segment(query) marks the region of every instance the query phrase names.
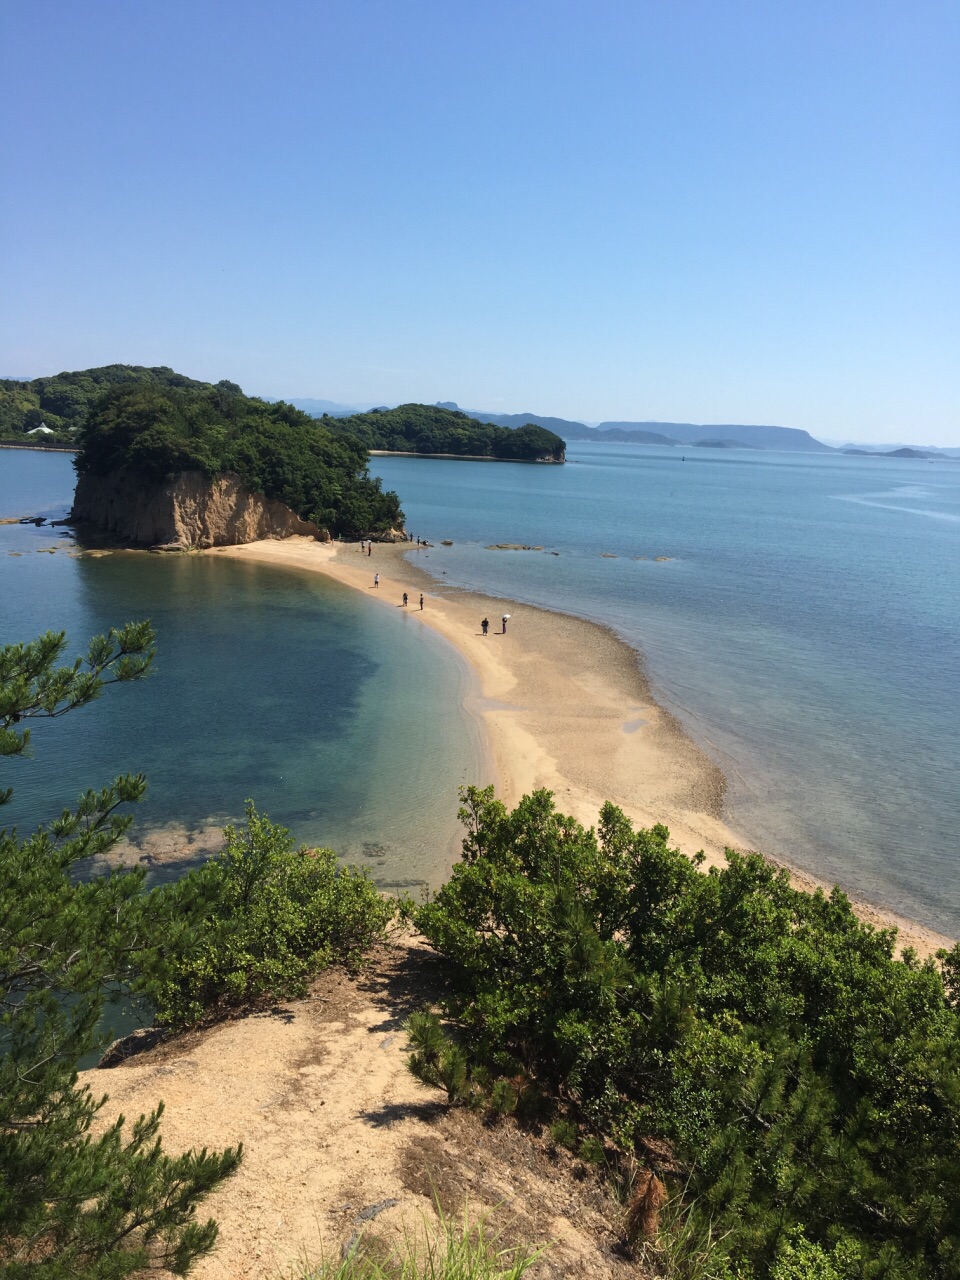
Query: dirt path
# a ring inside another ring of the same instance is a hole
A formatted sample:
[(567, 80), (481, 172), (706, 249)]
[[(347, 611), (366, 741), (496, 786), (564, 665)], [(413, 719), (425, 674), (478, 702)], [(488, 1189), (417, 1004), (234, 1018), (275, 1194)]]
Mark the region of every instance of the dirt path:
[(222, 1025), (126, 1060), (120, 1066), (83, 1073), (95, 1093), (111, 1095), (101, 1117), (107, 1121), (122, 1111), (130, 1120), (164, 1100), (163, 1141), (167, 1151), (245, 1143), (242, 1170), (201, 1207), (221, 1224), (219, 1249), (195, 1268), (196, 1280), (261, 1280), (300, 1275), (305, 1263), (336, 1255), (361, 1229), (385, 1241), (422, 1225), (435, 1197), (448, 1215), (461, 1216), (466, 1201), (473, 1217), (489, 1212), (505, 1243), (555, 1241), (533, 1276), (620, 1277), (638, 1273), (617, 1251), (617, 1208), (593, 1175), (543, 1137), (526, 1136), (510, 1121), (491, 1129), (471, 1114), (447, 1108), (443, 1093), (421, 1086), (406, 1070), (407, 1043), (400, 1026), (410, 1011), (430, 999), (434, 961), (427, 948), (404, 942), (381, 948), (367, 974), (355, 979), (336, 971), (323, 975), (309, 998)]

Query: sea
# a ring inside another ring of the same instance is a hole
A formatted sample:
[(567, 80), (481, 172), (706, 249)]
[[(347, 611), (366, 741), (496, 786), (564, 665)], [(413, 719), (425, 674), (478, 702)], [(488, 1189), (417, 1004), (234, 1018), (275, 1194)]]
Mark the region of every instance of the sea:
[[(143, 681), (107, 688), (96, 702), (56, 720), (32, 720), (30, 757), (3, 760), (0, 785), (15, 788), (12, 802), (0, 810), (0, 824), (28, 831), (57, 815), (89, 787), (102, 787), (120, 773), (145, 773), (148, 793), (136, 810), (132, 839), (153, 883), (181, 874), (185, 864), (178, 850), (201, 856), (216, 846), (223, 825), (242, 822), (247, 799), (300, 842), (334, 849), (347, 861), (365, 868), (383, 889), (417, 894), (444, 881), (459, 851), (458, 788), (487, 780), (478, 729), (461, 708), (470, 673), (452, 648), (401, 610), (382, 609), (347, 588), (312, 574), (201, 556), (121, 552), (77, 556), (70, 529), (0, 524), (0, 645), (26, 641), (47, 630), (67, 632), (67, 657), (83, 654), (89, 638), (131, 620), (149, 619), (155, 626), (157, 654), (152, 670)], [(69, 454), (0, 449), (0, 518), (27, 515), (63, 518), (69, 508), (75, 479)]]
[[(894, 911), (957, 937), (960, 924), (960, 462), (740, 450), (579, 442), (570, 445), (564, 467), (393, 457), (373, 460), (386, 485), (400, 493), (411, 530), (437, 544), (422, 564), (447, 582), (605, 622), (636, 648), (656, 694), (722, 768), (728, 780), (727, 818), (747, 843)], [(543, 546), (543, 552), (491, 550), (496, 543)]]
[[(576, 442), (564, 467), (379, 456), (370, 465), (401, 496), (409, 530), (434, 544), (415, 561), (443, 582), (604, 622), (636, 649), (654, 692), (726, 773), (728, 820), (748, 844), (949, 935), (960, 934), (960, 652), (960, 462)], [(463, 781), (484, 780), (477, 732), (459, 709), (467, 676), (455, 655), (426, 630), (338, 585), (288, 571), (201, 557), (128, 553), (74, 558), (67, 530), (0, 524), (0, 644), (28, 638), (43, 629), (67, 629), (75, 653), (87, 636), (130, 618), (151, 617), (159, 632), (156, 669), (143, 684), (108, 690), (97, 704), (35, 730), (33, 759), (6, 762), (4, 782), (17, 790), (1, 819), (34, 824), (120, 770), (144, 770), (151, 780), (137, 829), (198, 828), (239, 818), (247, 795), (302, 840), (332, 846), (388, 885), (436, 884), (457, 848), (456, 793)], [(62, 514), (69, 505), (73, 479), (69, 456), (0, 450), (0, 515)], [(497, 543), (544, 548), (525, 552), (494, 549)]]

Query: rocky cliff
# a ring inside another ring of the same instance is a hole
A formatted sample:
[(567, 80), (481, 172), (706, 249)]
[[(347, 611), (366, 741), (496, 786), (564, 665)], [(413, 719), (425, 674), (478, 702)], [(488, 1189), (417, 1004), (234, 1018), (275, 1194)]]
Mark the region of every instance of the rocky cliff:
[(86, 522), (139, 545), (179, 549), (248, 543), (263, 539), (305, 535), (328, 541), (330, 534), (301, 519), (284, 504), (249, 491), (236, 474), (226, 473), (211, 479), (199, 472), (184, 472), (160, 484), (149, 484), (127, 470), (120, 470), (104, 476), (85, 474), (78, 479), (71, 518)]

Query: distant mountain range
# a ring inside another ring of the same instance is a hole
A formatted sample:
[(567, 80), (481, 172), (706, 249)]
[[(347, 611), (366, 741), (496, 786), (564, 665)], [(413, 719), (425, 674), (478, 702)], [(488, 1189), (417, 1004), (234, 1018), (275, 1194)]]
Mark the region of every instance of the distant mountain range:
[[(742, 447), (810, 452), (837, 452), (832, 447), (822, 443), (803, 430), (772, 425), (702, 424), (649, 421), (605, 421), (592, 428), (581, 422), (541, 416), (530, 413), (501, 415), (471, 410), (465, 410), (473, 417), (499, 425), (517, 427), (531, 423), (547, 428), (567, 440), (600, 440), (663, 445), (701, 445), (705, 447)], [(458, 408), (453, 402), (443, 402), (443, 408)]]
[[(326, 414), (333, 417), (349, 417), (357, 413), (368, 412), (374, 408), (387, 408), (396, 406), (389, 406), (379, 405), (374, 402), (348, 405), (323, 399), (305, 398), (284, 398), (288, 403), (315, 417), (320, 417)], [(265, 397), (269, 401), (273, 399), (269, 397)]]

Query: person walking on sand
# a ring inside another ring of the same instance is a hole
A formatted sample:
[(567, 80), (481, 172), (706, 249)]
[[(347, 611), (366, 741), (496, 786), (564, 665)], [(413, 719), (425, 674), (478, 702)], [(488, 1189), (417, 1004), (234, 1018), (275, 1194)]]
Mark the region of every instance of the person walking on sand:
[(368, 540), (367, 545), (367, 552), (368, 556), (372, 555), (372, 542)]
[(424, 605), (424, 598), (423, 593), (420, 593), (419, 600), (419, 607), (422, 612)]
[(404, 591), (402, 598), (402, 606), (406, 608), (408, 605), (408, 593)]
[(505, 634), (507, 629), (507, 622), (510, 615), (504, 614), (502, 617), (502, 634)]
[(488, 634), (489, 620), (485, 617), (481, 623), (482, 634), (485, 636)]
[(379, 588), (379, 573), (377, 572), (374, 576), (374, 588)]

